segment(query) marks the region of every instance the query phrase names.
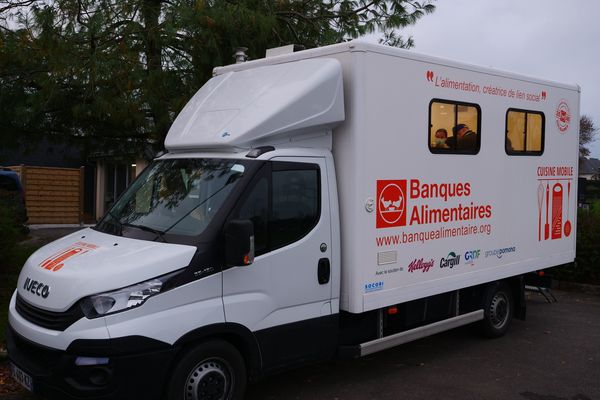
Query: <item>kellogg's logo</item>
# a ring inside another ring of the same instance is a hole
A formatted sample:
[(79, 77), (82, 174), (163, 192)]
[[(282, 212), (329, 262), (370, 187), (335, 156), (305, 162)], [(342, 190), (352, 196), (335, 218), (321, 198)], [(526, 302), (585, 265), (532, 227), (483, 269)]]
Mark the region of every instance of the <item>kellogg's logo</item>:
[(425, 262), (423, 258), (420, 259), (416, 259), (411, 262), (408, 267), (408, 272), (414, 272), (420, 269), (423, 273), (427, 272), (433, 267), (434, 263), (434, 259), (428, 260), (430, 261), (426, 261)]
[(571, 118), (570, 110), (566, 100), (562, 99), (559, 103), (555, 112), (556, 123), (558, 128), (561, 133), (565, 133), (569, 127)]
[(440, 268), (448, 268), (452, 269), (455, 265), (456, 266), (460, 264), (460, 255), (461, 254), (457, 255), (453, 252), (450, 252), (446, 258), (442, 258), (440, 261)]
[(377, 180), (377, 205), (376, 228), (382, 228), (404, 226), (406, 225), (406, 192), (407, 180)]

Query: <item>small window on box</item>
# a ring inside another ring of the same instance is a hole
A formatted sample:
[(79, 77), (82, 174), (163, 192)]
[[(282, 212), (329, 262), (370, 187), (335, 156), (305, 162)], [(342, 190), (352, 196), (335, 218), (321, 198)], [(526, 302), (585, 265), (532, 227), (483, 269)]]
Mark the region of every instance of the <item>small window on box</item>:
[(508, 155), (542, 155), (544, 148), (545, 117), (542, 112), (514, 109), (508, 109), (506, 116), (506, 125), (505, 150)]
[(481, 119), (481, 109), (477, 104), (437, 99), (430, 101), (429, 114), (429, 121), (428, 144), (429, 148), (432, 153), (448, 154), (476, 154), (479, 152), (481, 141), (480, 123)]

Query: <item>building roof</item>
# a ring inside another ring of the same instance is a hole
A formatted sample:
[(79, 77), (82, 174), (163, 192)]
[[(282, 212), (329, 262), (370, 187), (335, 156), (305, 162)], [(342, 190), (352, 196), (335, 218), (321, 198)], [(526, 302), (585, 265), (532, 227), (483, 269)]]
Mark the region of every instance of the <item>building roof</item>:
[(586, 158), (584, 157), (579, 159), (579, 175), (590, 174), (595, 174), (600, 172), (600, 160), (595, 158)]

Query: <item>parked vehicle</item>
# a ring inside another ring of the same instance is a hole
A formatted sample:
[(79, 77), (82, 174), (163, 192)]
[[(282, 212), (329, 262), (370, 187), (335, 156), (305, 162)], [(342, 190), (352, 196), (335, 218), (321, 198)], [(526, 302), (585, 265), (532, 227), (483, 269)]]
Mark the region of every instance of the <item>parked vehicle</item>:
[(0, 167), (0, 207), (8, 209), (14, 220), (14, 225), (20, 228), (24, 232), (29, 231), (25, 225), (28, 219), (25, 204), (25, 197), (23, 188), (18, 174), (10, 169), (4, 167)]
[(247, 381), (305, 363), (336, 357), (359, 357), (464, 324), (479, 323), (487, 336), (498, 337), (506, 333), (513, 317), (525, 318), (522, 274), (573, 261), (575, 254), (579, 87), (567, 85), (360, 42), (350, 42), (218, 68), (177, 117), (165, 140), (166, 154), (156, 159), (132, 184), (96, 227), (82, 230), (41, 248), (25, 263), (10, 305), (8, 351), (15, 377), (29, 389), (48, 396), (90, 398), (242, 399)]

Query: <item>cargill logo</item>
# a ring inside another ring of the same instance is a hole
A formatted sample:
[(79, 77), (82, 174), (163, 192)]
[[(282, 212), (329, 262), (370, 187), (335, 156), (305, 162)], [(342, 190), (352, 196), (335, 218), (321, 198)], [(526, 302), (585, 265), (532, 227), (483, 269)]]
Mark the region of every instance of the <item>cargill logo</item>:
[(460, 255), (456, 255), (454, 252), (450, 252), (446, 258), (442, 258), (440, 261), (440, 268), (449, 268), (451, 269), (456, 266), (459, 265), (460, 261)]
[(406, 198), (407, 200), (406, 191), (407, 180), (377, 180), (377, 205), (376, 228), (382, 228), (406, 226)]

